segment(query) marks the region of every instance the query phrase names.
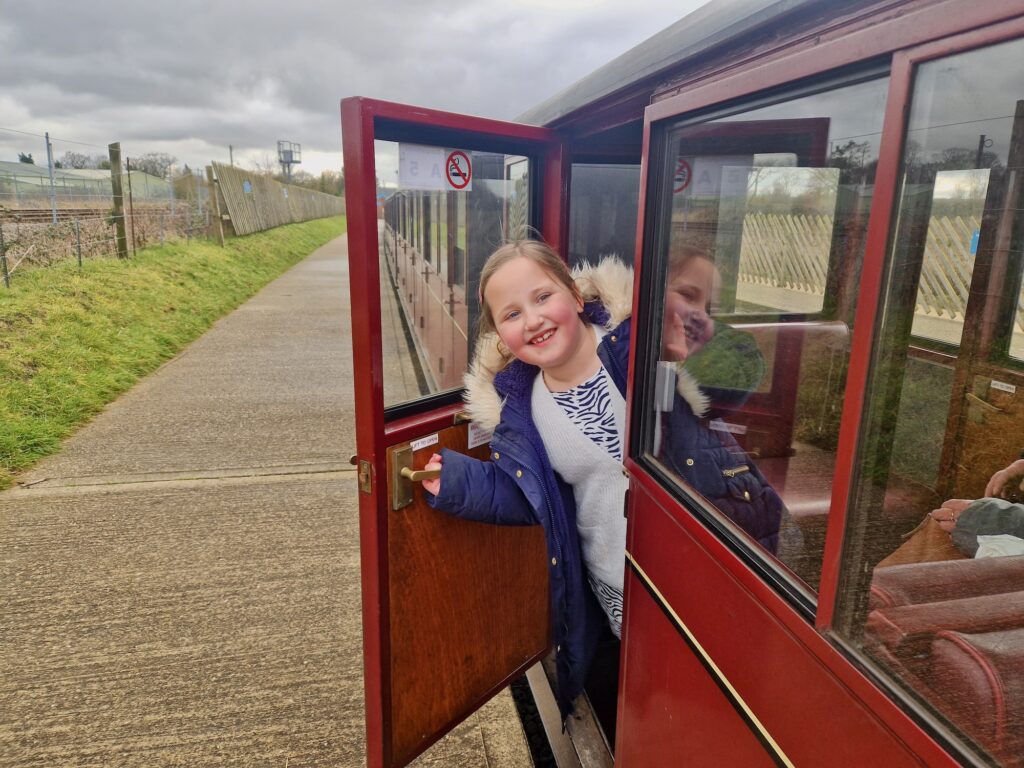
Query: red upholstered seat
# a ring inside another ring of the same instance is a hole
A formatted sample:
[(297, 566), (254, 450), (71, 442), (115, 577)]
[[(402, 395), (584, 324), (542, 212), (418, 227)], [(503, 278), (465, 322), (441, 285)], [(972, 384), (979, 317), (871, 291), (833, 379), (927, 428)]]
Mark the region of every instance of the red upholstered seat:
[(972, 559), (899, 565), (875, 569), (871, 585), (870, 604), (871, 609), (935, 602), (1024, 590), (1024, 555), (1009, 557)]
[(935, 692), (938, 706), (1005, 766), (1024, 766), (1024, 627), (1008, 630), (978, 634), (944, 631), (937, 633), (931, 651), (930, 685)]
[(927, 648), (935, 634), (943, 630), (976, 633), (1014, 628), (1024, 626), (1024, 591), (991, 595), (983, 595), (959, 599), (875, 609), (868, 616), (867, 629), (885, 646), (899, 656), (917, 655), (922, 648)]

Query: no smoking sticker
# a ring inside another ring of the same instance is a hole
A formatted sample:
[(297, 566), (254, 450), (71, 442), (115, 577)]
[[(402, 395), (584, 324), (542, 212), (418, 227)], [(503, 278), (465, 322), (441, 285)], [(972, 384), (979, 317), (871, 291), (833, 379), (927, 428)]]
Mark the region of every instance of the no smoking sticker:
[(682, 192), (689, 186), (693, 176), (692, 169), (688, 161), (683, 158), (678, 158), (677, 164), (673, 180), (673, 192), (677, 194)]
[(441, 191), (471, 191), (473, 171), (470, 152), (457, 149), (403, 143), (399, 144), (399, 188), (406, 189)]
[(458, 191), (471, 191), (472, 167), (469, 156), (461, 150), (452, 150), (447, 156), (445, 164), (445, 176), (450, 187)]

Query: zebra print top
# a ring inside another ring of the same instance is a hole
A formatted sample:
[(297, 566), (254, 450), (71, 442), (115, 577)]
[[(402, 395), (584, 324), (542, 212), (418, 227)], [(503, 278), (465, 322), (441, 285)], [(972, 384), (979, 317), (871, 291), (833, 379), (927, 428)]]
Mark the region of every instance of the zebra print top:
[[(573, 423), (583, 434), (617, 461), (622, 461), (622, 449), (609, 392), (610, 380), (602, 367), (594, 376), (577, 386), (565, 391), (551, 392), (552, 397)], [(593, 591), (605, 611), (611, 628), (616, 637), (621, 637), (621, 628), (623, 605), (623, 595), (621, 589), (605, 582), (588, 573), (588, 580)]]
[(582, 433), (618, 461), (622, 461), (622, 449), (613, 411), (610, 404), (609, 380), (602, 367), (594, 376), (573, 388), (564, 391), (550, 392), (553, 398)]

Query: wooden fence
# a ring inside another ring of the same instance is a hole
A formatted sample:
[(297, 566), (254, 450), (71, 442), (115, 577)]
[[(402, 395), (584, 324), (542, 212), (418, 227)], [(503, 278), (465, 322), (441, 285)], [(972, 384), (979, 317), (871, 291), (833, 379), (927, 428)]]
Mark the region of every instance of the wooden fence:
[(232, 166), (214, 163), (213, 167), (220, 194), (218, 200), (222, 212), (227, 214), (235, 235), (244, 235), (273, 228), (285, 224), (344, 214), (344, 202), (342, 198), (301, 187), (283, 184), (263, 175)]
[[(768, 214), (748, 214), (744, 220), (738, 280), (744, 283), (782, 288), (807, 294), (824, 295), (833, 224), (832, 217)], [(932, 217), (929, 227), (916, 307), (917, 314), (963, 321), (974, 263), (971, 245), (974, 234), (981, 226), (977, 217)], [(1024, 332), (1024, 293), (1018, 300), (1016, 325)]]

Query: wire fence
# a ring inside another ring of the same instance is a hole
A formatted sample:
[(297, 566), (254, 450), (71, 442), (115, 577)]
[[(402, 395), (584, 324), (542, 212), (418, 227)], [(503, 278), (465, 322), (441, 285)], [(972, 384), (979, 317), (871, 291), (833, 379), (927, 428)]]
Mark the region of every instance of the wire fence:
[(115, 216), (107, 209), (75, 209), (79, 215), (62, 215), (55, 225), (49, 219), (8, 213), (0, 222), (0, 276), (8, 289), (15, 274), (76, 259), (80, 268), (88, 260), (117, 258), (116, 229), (117, 219), (124, 219), (129, 255), (141, 248), (174, 239), (189, 239), (207, 234), (210, 222), (208, 209), (201, 205), (186, 202), (174, 205), (133, 205), (134, 212)]

